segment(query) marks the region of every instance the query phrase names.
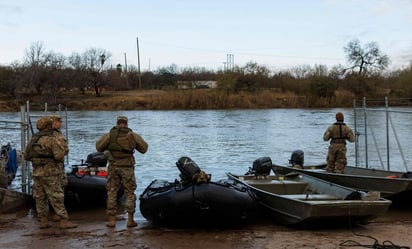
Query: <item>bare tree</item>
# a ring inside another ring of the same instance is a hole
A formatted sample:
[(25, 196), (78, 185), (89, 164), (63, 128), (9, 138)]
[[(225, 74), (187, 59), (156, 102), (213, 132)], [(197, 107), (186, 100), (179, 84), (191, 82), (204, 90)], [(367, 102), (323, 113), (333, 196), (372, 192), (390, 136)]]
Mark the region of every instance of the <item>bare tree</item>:
[(43, 64), (45, 55), (45, 50), (43, 42), (39, 41), (35, 42), (33, 42), (29, 48), (25, 50), (25, 55), (24, 62), (25, 64), (33, 66), (34, 65), (41, 66), (39, 65)]
[(105, 69), (105, 62), (110, 59), (111, 55), (110, 53), (103, 49), (91, 48), (82, 54), (82, 61), (86, 68), (90, 73), (91, 78), (90, 82), (91, 81), (95, 90), (96, 96), (100, 96), (101, 94), (100, 90), (102, 85), (103, 85), (103, 73)]
[(53, 53), (46, 52), (43, 43), (38, 41), (31, 44), (29, 48), (25, 50), (25, 54), (24, 63), (27, 70), (25, 70), (24, 79), (28, 88), (34, 88), (37, 94), (42, 94), (44, 89), (47, 88), (47, 67), (50, 62)]
[(290, 74), (297, 79), (305, 79), (307, 77), (311, 70), (311, 66), (309, 65), (301, 65), (294, 67), (289, 70)]
[(361, 75), (366, 74), (375, 70), (383, 70), (388, 66), (390, 62), (389, 57), (381, 52), (377, 43), (373, 42), (367, 43), (363, 48), (361, 45), (359, 40), (356, 39), (349, 42), (344, 48), (349, 64), (352, 65), (348, 69), (353, 71), (354, 69), (359, 68), (358, 74)]

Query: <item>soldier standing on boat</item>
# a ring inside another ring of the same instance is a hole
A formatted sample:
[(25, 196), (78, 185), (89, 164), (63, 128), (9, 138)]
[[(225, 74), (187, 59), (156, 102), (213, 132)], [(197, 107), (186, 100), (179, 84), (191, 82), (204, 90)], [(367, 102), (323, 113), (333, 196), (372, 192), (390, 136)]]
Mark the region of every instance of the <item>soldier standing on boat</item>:
[(125, 207), (128, 215), (127, 227), (134, 227), (138, 225), (134, 220), (134, 214), (136, 206), (136, 196), (135, 191), (137, 187), (135, 175), (134, 171), (135, 167), (135, 159), (133, 154), (135, 149), (143, 154), (147, 151), (148, 145), (142, 137), (132, 131), (128, 126), (128, 118), (124, 116), (119, 116), (117, 119), (117, 125), (111, 129), (109, 133), (104, 134), (96, 143), (96, 150), (104, 153), (109, 162), (108, 169), (108, 175), (106, 188), (107, 190), (107, 208), (108, 222), (105, 224), (109, 227), (115, 227), (116, 223), (117, 201), (117, 193), (122, 185), (126, 196)]
[(323, 136), (324, 141), (331, 141), (328, 149), (327, 162), (327, 172), (341, 173), (342, 175), (347, 164), (346, 151), (346, 141), (355, 142), (355, 136), (352, 130), (349, 126), (344, 123), (344, 115), (340, 112), (336, 112), (336, 122), (328, 127), (325, 132)]
[(60, 164), (64, 161), (65, 149), (58, 140), (53, 133), (52, 124), (53, 120), (48, 116), (40, 118), (35, 125), (39, 131), (33, 135), (27, 144), (24, 155), (26, 161), (32, 161), (33, 171), (33, 178), (34, 182), (33, 187), (33, 196), (35, 200), (37, 213), (39, 220), (39, 226), (41, 229), (51, 227), (48, 221), (49, 207), (49, 202), (60, 219), (59, 228), (73, 228), (77, 227), (77, 224), (70, 222), (64, 203), (64, 193), (61, 181), (61, 171)]

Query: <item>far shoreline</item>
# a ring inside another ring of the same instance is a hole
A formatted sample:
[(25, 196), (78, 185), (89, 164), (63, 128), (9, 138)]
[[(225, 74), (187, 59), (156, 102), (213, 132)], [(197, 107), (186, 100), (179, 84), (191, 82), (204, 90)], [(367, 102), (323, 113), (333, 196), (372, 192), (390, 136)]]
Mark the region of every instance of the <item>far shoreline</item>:
[(187, 90), (140, 90), (118, 91), (107, 91), (98, 97), (91, 91), (85, 93), (67, 92), (62, 92), (53, 98), (47, 95), (39, 96), (28, 95), (17, 99), (5, 96), (0, 96), (0, 112), (16, 112), (20, 111), (20, 107), (30, 103), (30, 109), (34, 111), (44, 110), (45, 102), (50, 109), (60, 105), (70, 111), (110, 111), (133, 110), (213, 110), (246, 109), (305, 108), (352, 108), (354, 96), (337, 96), (333, 98), (315, 98), (308, 96), (297, 96), (292, 93), (285, 93), (267, 89), (254, 91), (241, 91), (235, 92), (219, 89), (189, 89)]

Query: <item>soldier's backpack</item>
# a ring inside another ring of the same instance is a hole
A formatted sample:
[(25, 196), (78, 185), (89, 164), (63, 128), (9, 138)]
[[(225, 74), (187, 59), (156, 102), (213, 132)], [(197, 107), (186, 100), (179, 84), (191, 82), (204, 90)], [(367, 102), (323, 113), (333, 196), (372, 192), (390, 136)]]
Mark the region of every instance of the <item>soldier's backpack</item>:
[(35, 158), (52, 158), (53, 156), (50, 152), (46, 151), (42, 144), (37, 143), (42, 136), (53, 136), (53, 132), (51, 131), (41, 131), (34, 134), (33, 135), (26, 148), (28, 148), (27, 149), (24, 154), (24, 158), (26, 161), (30, 161)]

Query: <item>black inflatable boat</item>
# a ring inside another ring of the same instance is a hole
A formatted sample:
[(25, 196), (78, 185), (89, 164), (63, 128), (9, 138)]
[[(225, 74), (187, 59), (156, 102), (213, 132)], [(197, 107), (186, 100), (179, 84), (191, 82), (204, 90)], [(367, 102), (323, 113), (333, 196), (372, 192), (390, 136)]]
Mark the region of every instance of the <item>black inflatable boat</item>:
[[(71, 172), (67, 173), (68, 184), (65, 189), (65, 200), (66, 204), (92, 204), (101, 205), (106, 203), (107, 197), (106, 182), (107, 184), (107, 161), (103, 154), (99, 152), (95, 152), (88, 155), (86, 162), (82, 162), (78, 165), (72, 165)], [(123, 190), (120, 188), (118, 195), (119, 200), (123, 195)]]
[(233, 224), (233, 222), (238, 222), (247, 221), (255, 215), (257, 204), (254, 194), (247, 188), (234, 185), (234, 181), (226, 179), (214, 182), (210, 180), (211, 176), (203, 172), (189, 157), (183, 157), (178, 160), (176, 164), (180, 171), (180, 181), (176, 180), (173, 182), (162, 180), (153, 180), (140, 196), (140, 210), (143, 216), (148, 220), (154, 223), (159, 223), (181, 225), (214, 224)]

